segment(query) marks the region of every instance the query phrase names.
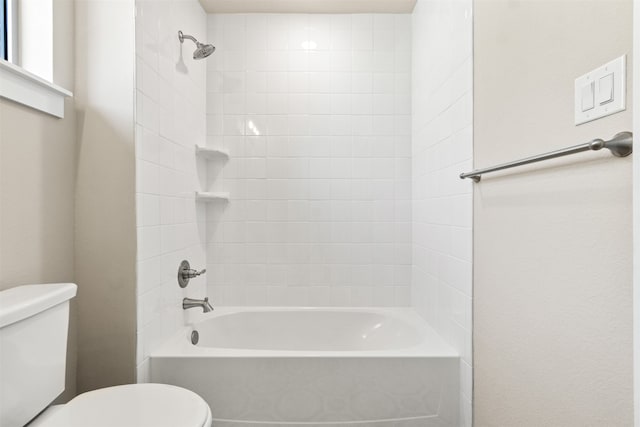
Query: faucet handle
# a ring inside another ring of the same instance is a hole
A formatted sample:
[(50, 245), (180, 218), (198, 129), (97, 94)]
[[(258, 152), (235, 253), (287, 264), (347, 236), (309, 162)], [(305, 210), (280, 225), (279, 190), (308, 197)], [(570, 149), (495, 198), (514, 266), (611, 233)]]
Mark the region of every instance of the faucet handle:
[(180, 265), (178, 271), (177, 277), (180, 288), (185, 288), (188, 284), (190, 279), (194, 278), (206, 273), (206, 268), (199, 271), (190, 268), (190, 264), (187, 260), (183, 260)]
[(191, 279), (206, 273), (206, 269), (202, 269), (201, 271), (198, 271), (194, 269), (187, 269), (182, 271), (182, 273), (183, 277)]

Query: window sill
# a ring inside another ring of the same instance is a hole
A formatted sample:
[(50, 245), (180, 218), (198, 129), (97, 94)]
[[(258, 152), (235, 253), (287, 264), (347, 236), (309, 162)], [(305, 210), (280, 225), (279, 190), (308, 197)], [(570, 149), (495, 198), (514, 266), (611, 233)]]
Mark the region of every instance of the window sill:
[(5, 60), (0, 60), (0, 97), (8, 99), (59, 118), (64, 118), (64, 98), (74, 96), (71, 92), (63, 88), (45, 80)]

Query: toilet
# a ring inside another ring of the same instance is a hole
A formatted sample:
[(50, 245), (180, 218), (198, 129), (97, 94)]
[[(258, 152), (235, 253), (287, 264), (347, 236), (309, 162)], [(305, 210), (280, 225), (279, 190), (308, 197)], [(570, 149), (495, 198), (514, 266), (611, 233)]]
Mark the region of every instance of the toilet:
[(59, 284), (23, 285), (0, 292), (0, 426), (5, 427), (64, 427), (211, 427), (212, 417), (209, 406), (200, 396), (186, 389), (166, 384), (134, 384), (109, 387), (80, 394), (65, 405), (48, 406), (64, 390), (69, 310), (69, 300), (76, 295), (77, 285), (69, 283)]

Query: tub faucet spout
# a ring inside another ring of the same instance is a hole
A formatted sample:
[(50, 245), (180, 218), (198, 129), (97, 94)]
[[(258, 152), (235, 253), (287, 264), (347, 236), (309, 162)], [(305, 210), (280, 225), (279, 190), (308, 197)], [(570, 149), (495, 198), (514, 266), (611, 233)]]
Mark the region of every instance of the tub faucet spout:
[(183, 309), (188, 309), (197, 307), (201, 307), (204, 313), (210, 312), (214, 310), (208, 300), (208, 297), (206, 297), (202, 300), (187, 298), (183, 298)]

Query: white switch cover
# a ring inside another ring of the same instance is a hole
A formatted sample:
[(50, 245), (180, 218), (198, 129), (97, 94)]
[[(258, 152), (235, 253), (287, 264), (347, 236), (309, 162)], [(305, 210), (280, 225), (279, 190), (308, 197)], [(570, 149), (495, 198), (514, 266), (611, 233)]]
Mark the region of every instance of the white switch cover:
[[(575, 124), (577, 125), (625, 110), (626, 106), (626, 56), (624, 55), (580, 77), (575, 80)], [(593, 88), (591, 93), (595, 95), (594, 107), (585, 109), (589, 104), (588, 96), (589, 88)]]

